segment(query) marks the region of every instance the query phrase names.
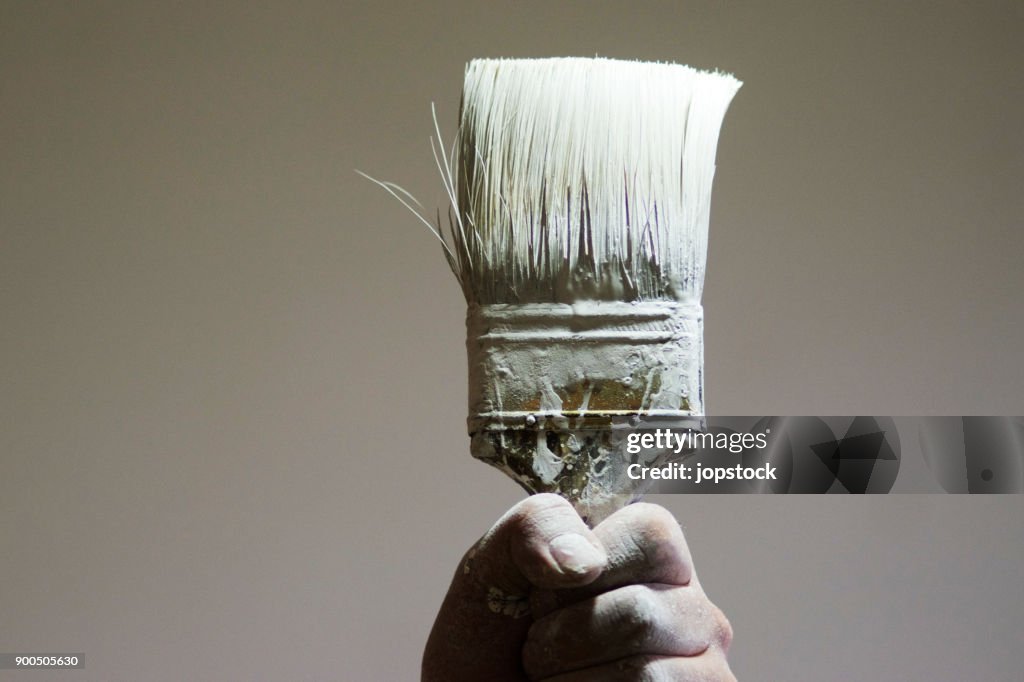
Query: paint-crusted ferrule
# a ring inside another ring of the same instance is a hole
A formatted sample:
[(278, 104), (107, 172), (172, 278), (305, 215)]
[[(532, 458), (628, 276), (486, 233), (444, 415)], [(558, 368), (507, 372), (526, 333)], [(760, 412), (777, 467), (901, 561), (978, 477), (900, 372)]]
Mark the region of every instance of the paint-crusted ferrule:
[[(569, 499), (589, 522), (596, 523), (643, 492), (645, 481), (630, 479), (626, 470), (642, 456), (626, 452), (627, 434), (648, 428), (703, 429), (703, 313), (700, 304), (671, 301), (551, 303), (470, 306), (467, 315), (467, 346), (469, 365), (469, 431), (473, 456), (500, 468), (531, 493), (556, 492)], [(657, 454), (646, 450), (642, 464), (650, 464)]]

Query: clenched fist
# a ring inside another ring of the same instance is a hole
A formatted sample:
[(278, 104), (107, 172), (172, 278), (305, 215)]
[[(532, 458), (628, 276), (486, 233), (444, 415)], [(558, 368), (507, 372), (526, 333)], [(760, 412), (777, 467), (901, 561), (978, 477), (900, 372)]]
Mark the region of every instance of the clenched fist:
[(641, 503), (625, 507), (591, 530), (564, 499), (554, 495), (537, 495), (524, 500), (507, 512), (463, 558), (436, 620), (425, 650), (422, 679), (426, 682), (546, 680), (550, 682), (701, 681), (735, 680), (725, 657), (733, 634), (722, 612), (710, 602), (698, 582), (683, 533), (671, 514), (659, 506)]

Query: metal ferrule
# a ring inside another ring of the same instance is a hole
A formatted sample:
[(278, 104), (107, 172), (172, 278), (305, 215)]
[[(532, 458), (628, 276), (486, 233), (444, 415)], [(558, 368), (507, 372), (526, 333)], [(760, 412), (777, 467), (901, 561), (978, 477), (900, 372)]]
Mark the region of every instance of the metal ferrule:
[(502, 469), (531, 492), (559, 492), (592, 518), (611, 512), (640, 491), (625, 475), (626, 466), (637, 459), (625, 453), (625, 435), (634, 429), (662, 427), (681, 429), (703, 427), (703, 312), (699, 303), (649, 301), (641, 302), (591, 302), (576, 304), (471, 305), (467, 314), (467, 348), (469, 364), (469, 430), (472, 454)]

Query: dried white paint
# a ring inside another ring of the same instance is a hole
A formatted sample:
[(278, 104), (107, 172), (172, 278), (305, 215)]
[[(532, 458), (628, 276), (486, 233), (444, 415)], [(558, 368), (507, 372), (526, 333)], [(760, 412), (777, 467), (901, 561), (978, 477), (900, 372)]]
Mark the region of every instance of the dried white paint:
[[(473, 455), (496, 465), (534, 491), (537, 484), (507, 466), (501, 447), (495, 452), (494, 436), (504, 443), (503, 431), (524, 429), (533, 432), (532, 474), (548, 489), (576, 466), (589, 467), (585, 488), (569, 495), (587, 518), (600, 519), (627, 503), (648, 482), (631, 480), (626, 473), (631, 461), (623, 446), (626, 432), (639, 426), (693, 426), (703, 413), (702, 311), (699, 305), (665, 301), (591, 302), (575, 305), (543, 303), (511, 305), (470, 306), (467, 316), (470, 390), (468, 423)], [(642, 395), (640, 402), (609, 407), (606, 400), (596, 409), (591, 405), (596, 389), (600, 395)], [(602, 442), (589, 457), (575, 457), (595, 428), (613, 431), (589, 443)], [(557, 453), (549, 448), (547, 438), (551, 430), (571, 433), (566, 440), (568, 452)], [(599, 415), (604, 425), (588, 424), (588, 418)]]
[(493, 613), (510, 617), (514, 619), (518, 619), (527, 615), (530, 611), (528, 596), (510, 595), (496, 587), (490, 587), (486, 598), (486, 602), (489, 610)]
[(450, 158), (440, 149), (439, 163), (454, 210), (446, 233), (451, 264), (470, 303), (613, 301), (667, 299), (699, 302), (703, 281), (715, 150), (724, 113), (741, 83), (727, 74), (703, 72), (683, 65), (600, 59), (565, 58), (529, 60), (476, 59), (467, 65), (458, 135)]
[[(536, 429), (532, 474), (546, 485), (563, 475), (563, 461), (546, 445), (545, 430), (580, 433), (591, 407), (589, 391), (577, 405), (563, 405), (565, 397), (588, 385), (645, 387), (640, 410), (599, 410), (625, 425), (638, 421), (703, 416), (702, 299), (715, 151), (724, 114), (741, 83), (733, 77), (674, 64), (598, 59), (560, 58), (529, 60), (481, 59), (467, 64), (457, 137), (449, 154), (438, 142), (434, 152), (451, 205), (446, 224), (431, 225), (410, 202), (416, 200), (395, 184), (376, 181), (435, 231), (469, 304), (467, 322), (470, 383), (470, 430), (474, 455), (495, 464), (525, 484), (526, 471), (512, 472), (485, 433), (510, 429)], [(607, 453), (608, 474), (591, 477), (592, 489), (569, 491), (577, 505), (606, 513), (620, 502), (623, 452)]]
[[(703, 414), (702, 390), (702, 306), (664, 301), (633, 302), (595, 302), (574, 305), (545, 303), (514, 305), (470, 306), (467, 316), (467, 344), (470, 385), (470, 430), (496, 425), (503, 428), (527, 425), (529, 417), (553, 427), (568, 428), (576, 426), (564, 413), (582, 414), (589, 411), (592, 387), (618, 385), (625, 392), (645, 389), (640, 413), (646, 417), (685, 417)], [(557, 390), (572, 386), (585, 387), (577, 404), (565, 405)], [(523, 410), (521, 405), (537, 404), (539, 408)], [(636, 413), (623, 410), (622, 417)]]

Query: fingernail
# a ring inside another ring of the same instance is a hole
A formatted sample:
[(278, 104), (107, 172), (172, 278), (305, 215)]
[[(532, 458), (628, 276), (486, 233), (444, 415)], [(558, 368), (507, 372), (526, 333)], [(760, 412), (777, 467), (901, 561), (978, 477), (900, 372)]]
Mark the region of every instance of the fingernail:
[(603, 565), (605, 558), (602, 552), (595, 547), (582, 535), (574, 533), (567, 533), (556, 537), (548, 544), (551, 554), (563, 572), (580, 575), (586, 574)]

